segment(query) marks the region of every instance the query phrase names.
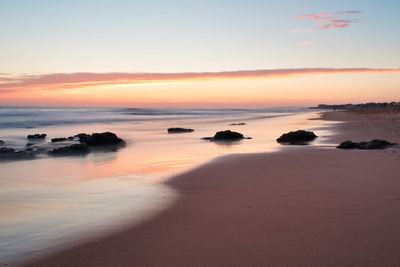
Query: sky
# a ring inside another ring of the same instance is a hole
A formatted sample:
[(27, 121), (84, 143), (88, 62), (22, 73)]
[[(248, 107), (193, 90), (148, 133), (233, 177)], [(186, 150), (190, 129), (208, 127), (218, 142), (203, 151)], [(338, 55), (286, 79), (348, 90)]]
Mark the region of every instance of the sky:
[(207, 0), (197, 1), (171, 0), (167, 1), (103, 0), (46, 0), (1, 0), (0, 8), (0, 105), (126, 106), (207, 106), (245, 107), (303, 105), (379, 101), (400, 101), (400, 35), (397, 30), (400, 23), (400, 2), (396, 0), (340, 0), (330, 1), (302, 0), (248, 1)]

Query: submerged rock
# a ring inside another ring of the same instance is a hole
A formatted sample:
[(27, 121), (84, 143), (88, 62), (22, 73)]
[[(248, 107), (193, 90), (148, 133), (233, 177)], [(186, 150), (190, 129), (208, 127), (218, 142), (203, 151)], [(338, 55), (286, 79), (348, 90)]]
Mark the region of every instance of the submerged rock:
[(7, 160), (26, 159), (31, 159), (35, 157), (35, 155), (33, 152), (33, 151), (28, 150), (16, 151), (15, 149), (6, 147), (1, 147), (0, 150), (0, 160)]
[(168, 133), (184, 133), (193, 132), (194, 130), (195, 129), (186, 128), (176, 127), (172, 127), (174, 128), (169, 128), (167, 129)]
[(52, 144), (53, 143), (57, 142), (61, 142), (69, 140), (70, 139), (68, 139), (64, 137), (60, 138), (55, 138), (51, 139)]
[(240, 126), (245, 125), (247, 124), (242, 122), (240, 123), (232, 123), (229, 125), (234, 126)]
[(3, 140), (0, 140), (0, 146), (3, 146), (5, 143)]
[(76, 135), (73, 137), (77, 137), (79, 139), (83, 138), (87, 138), (91, 136), (90, 135), (85, 133), (80, 133)]
[[(241, 140), (246, 138), (241, 133), (229, 130), (223, 130), (225, 131), (220, 131), (216, 133), (213, 137), (206, 137), (202, 138), (203, 140), (218, 141), (236, 141)], [(251, 138), (247, 138), (245, 139), (249, 139)]]
[(316, 136), (314, 132), (311, 131), (300, 130), (296, 131), (292, 131), (288, 133), (285, 133), (279, 137), (276, 141), (279, 143), (281, 143), (293, 145), (305, 144), (317, 138), (317, 134)]
[(1, 149), (0, 147), (0, 155), (4, 155), (8, 153), (14, 153), (15, 151), (15, 149), (6, 147), (2, 147)]
[(396, 143), (392, 143), (385, 140), (377, 139), (375, 139), (368, 142), (363, 142), (355, 143), (357, 142), (347, 141), (343, 142), (336, 147), (339, 149), (351, 149), (370, 150), (385, 149), (394, 146), (399, 145)]
[(73, 144), (68, 146), (57, 148), (54, 149), (48, 152), (49, 155), (57, 156), (61, 156), (80, 155), (85, 155), (89, 153), (90, 153), (89, 147), (84, 143), (80, 143), (78, 144)]
[(32, 134), (34, 135), (29, 135), (28, 134), (27, 139), (32, 140), (34, 139), (38, 140), (42, 140), (46, 138), (47, 134)]
[(342, 142), (339, 146), (338, 144), (337, 148), (342, 149), (354, 149), (358, 148), (358, 143), (353, 142), (348, 140), (349, 141)]
[(117, 145), (121, 145), (125, 144), (125, 142), (115, 134), (110, 132), (106, 132), (102, 133), (94, 133), (91, 135), (85, 134), (81, 134), (77, 135), (79, 138), (80, 143), (84, 143), (89, 146), (98, 146)]

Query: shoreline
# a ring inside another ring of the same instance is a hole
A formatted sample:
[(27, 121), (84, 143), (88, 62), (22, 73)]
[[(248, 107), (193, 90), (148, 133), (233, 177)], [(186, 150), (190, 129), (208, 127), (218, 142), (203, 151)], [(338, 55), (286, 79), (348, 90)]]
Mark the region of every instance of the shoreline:
[[(314, 147), (303, 147), (296, 149), (286, 148), (277, 152), (225, 156), (172, 178), (166, 184), (179, 192), (177, 201), (168, 209), (141, 225), (85, 243), (27, 263), (22, 266), (219, 266), (395, 266), (400, 264), (400, 257), (396, 254), (400, 247), (400, 237), (396, 236), (400, 222), (400, 215), (395, 213), (400, 207), (400, 181), (397, 177), (399, 153), (394, 150), (376, 151), (344, 151)], [(328, 139), (333, 141), (351, 138), (371, 138), (361, 125), (368, 127), (368, 121), (347, 117), (348, 123), (334, 126), (340, 133)], [(399, 137), (396, 129), (392, 132), (381, 125), (373, 134), (381, 133), (380, 138)], [(338, 112), (321, 115), (323, 120), (336, 120), (344, 114)]]

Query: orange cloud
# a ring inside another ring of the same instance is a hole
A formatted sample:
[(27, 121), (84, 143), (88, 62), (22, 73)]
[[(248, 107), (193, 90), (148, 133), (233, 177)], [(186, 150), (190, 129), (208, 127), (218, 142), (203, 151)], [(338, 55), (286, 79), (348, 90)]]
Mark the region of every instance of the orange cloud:
[(248, 79), (254, 79), (283, 78), (293, 76), (315, 75), (322, 74), (368, 74), (391, 73), (400, 73), (400, 69), (370, 68), (304, 68), (300, 69), (283, 69), (261, 70), (228, 71), (224, 72), (197, 72), (175, 73), (66, 73), (50, 74), (7, 76), (0, 76), (0, 94), (13, 92), (15, 93), (33, 90), (57, 90), (80, 89), (103, 86), (110, 86), (139, 84), (166, 83), (177, 82), (211, 80)]

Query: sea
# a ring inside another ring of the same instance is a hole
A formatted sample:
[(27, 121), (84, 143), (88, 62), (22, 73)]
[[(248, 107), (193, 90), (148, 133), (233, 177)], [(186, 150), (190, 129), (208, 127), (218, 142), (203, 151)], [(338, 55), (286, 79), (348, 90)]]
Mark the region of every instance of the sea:
[[(253, 153), (272, 153), (286, 149), (296, 149), (280, 145), (274, 140), (285, 132), (300, 129), (313, 130), (321, 138), (309, 145), (325, 147), (330, 147), (327, 139), (332, 133), (330, 123), (318, 119), (318, 111), (299, 107), (243, 109), (237, 108), (231, 109), (129, 108), (33, 107), (10, 107), (2, 106), (0, 110), (0, 140), (6, 142), (3, 146), (21, 150), (27, 146), (27, 134), (47, 133), (46, 143), (52, 138), (73, 136), (79, 133), (113, 132), (126, 141), (126, 146), (118, 150), (110, 151), (97, 151), (85, 156), (53, 157), (41, 155), (35, 159), (19, 160), (0, 160), (0, 264), (9, 264), (45, 255), (63, 248), (122, 229), (124, 227), (142, 223), (173, 205), (179, 194), (165, 184), (172, 177), (225, 155)], [(213, 142), (201, 139), (212, 136), (218, 131), (230, 129), (241, 133), (250, 138), (235, 142)], [(177, 134), (167, 134), (168, 127), (193, 128), (194, 132)], [(231, 125), (242, 122), (244, 125)]]

